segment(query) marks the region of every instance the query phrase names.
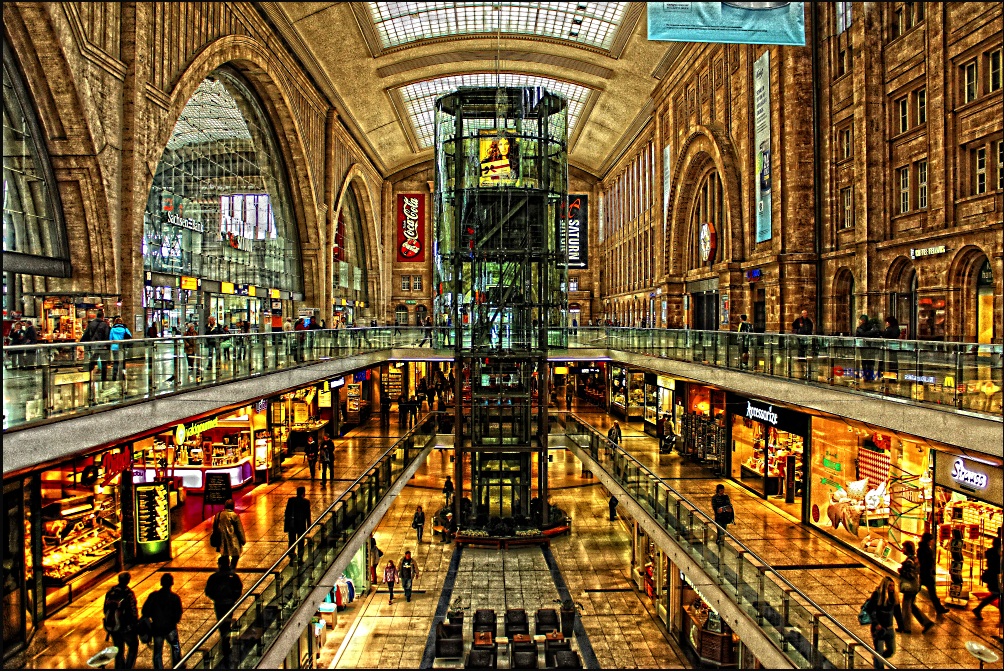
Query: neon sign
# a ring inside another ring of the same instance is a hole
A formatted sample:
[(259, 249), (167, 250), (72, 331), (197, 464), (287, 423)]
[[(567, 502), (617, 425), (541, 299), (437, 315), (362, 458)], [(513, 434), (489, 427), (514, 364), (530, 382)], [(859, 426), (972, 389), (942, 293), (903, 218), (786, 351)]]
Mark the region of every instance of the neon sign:
[(951, 473), (952, 479), (962, 486), (978, 489), (985, 489), (988, 484), (988, 476), (984, 473), (968, 470), (965, 465), (962, 459), (955, 459)]

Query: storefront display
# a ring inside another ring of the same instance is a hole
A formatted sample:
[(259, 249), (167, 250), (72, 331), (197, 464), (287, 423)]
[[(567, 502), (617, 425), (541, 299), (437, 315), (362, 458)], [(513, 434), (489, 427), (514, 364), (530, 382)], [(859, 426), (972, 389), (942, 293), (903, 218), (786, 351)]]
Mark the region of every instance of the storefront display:
[(984, 591), (980, 577), (987, 568), (985, 554), (994, 538), (1000, 534), (1004, 516), (1000, 503), (1004, 492), (1004, 476), (999, 466), (982, 461), (936, 450), (933, 502), (932, 510), (935, 536), (939, 548), (937, 574), (939, 583), (947, 583), (947, 600), (964, 606), (973, 592)]
[(808, 446), (810, 421), (807, 415), (765, 402), (730, 394), (727, 401), (729, 412), (732, 444), (730, 474), (732, 478), (763, 497), (776, 497), (776, 503), (796, 518), (801, 519), (801, 501), (805, 488), (805, 456)]
[(606, 386), (604, 375), (604, 368), (607, 364), (600, 362), (586, 366), (578, 367), (571, 367), (569, 371), (577, 377), (576, 392), (577, 398), (584, 400), (596, 406), (601, 407), (605, 406)]
[(403, 388), (403, 383), (404, 377), (402, 368), (404, 364), (400, 363), (392, 363), (385, 374), (387, 375), (384, 388), (384, 392), (390, 399), (395, 400), (401, 395)]
[(653, 373), (644, 373), (644, 429), (647, 434), (655, 436), (658, 435), (659, 395), (656, 380), (657, 376)]
[(611, 366), (611, 412), (629, 421), (634, 420), (643, 420), (645, 404), (645, 392), (644, 373), (639, 371), (632, 371), (616, 366)]
[(869, 426), (852, 421), (813, 417), (811, 447), (807, 454), (811, 468), (807, 478), (810, 496), (809, 521), (895, 571), (902, 561), (901, 545), (904, 540), (918, 541), (925, 528), (932, 496), (931, 459), (932, 451), (926, 443), (883, 434)]
[(610, 366), (610, 401), (612, 414), (618, 415), (624, 419), (626, 416), (628, 387), (627, 370), (617, 366)]
[(681, 573), (683, 584), (681, 603), (683, 611), (683, 625), (680, 638), (682, 643), (696, 656), (700, 667), (712, 666), (719, 667), (735, 665), (738, 657), (739, 639), (719, 614), (701, 594), (697, 588)]
[(676, 386), (676, 381), (672, 378), (666, 376), (658, 375), (656, 379), (657, 395), (656, 408), (656, 436), (662, 438), (671, 432), (678, 436), (681, 430), (677, 423), (678, 419), (675, 414), (675, 407), (674, 398)]

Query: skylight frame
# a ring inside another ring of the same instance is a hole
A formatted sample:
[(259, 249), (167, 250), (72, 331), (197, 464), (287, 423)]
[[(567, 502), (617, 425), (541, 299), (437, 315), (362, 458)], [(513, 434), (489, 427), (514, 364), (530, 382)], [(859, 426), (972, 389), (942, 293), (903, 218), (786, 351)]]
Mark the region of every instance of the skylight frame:
[(448, 75), (416, 81), (398, 87), (396, 91), (412, 129), (419, 151), (432, 148), (434, 144), (435, 126), (434, 101), (441, 95), (453, 91), (462, 86), (495, 86), (497, 80), (500, 86), (514, 87), (538, 86), (563, 95), (568, 100), (568, 133), (570, 138), (586, 109), (588, 100), (594, 89), (579, 83), (542, 76), (516, 72), (473, 72)]
[(499, 14), (494, 8), (501, 5), (501, 33), (508, 36), (537, 37), (566, 41), (586, 48), (609, 50), (613, 44), (621, 22), (627, 13), (630, 3), (623, 2), (390, 2), (367, 2), (367, 6), (381, 49), (393, 49), (424, 40), (461, 36), (488, 36), (498, 32)]

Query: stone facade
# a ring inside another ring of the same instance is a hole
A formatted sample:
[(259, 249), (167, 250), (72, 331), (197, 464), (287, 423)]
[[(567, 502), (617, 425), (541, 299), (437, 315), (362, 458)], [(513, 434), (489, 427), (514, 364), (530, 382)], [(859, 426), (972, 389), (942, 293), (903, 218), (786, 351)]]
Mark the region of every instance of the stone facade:
[[(653, 95), (652, 116), (604, 176), (603, 298), (608, 317), (636, 326), (645, 318), (662, 327), (702, 326), (694, 308), (700, 292), (714, 290), (719, 328), (736, 328), (739, 314), (760, 312), (765, 330), (785, 332), (803, 308), (810, 312), (821, 334), (852, 332), (856, 315), (897, 316), (910, 337), (976, 341), (981, 310), (992, 304), (992, 339), (1001, 342), (1002, 242), (1002, 94), (992, 75), (1001, 47), (1001, 7), (986, 3), (902, 3), (852, 3), (849, 28), (838, 32), (837, 3), (819, 3), (816, 18), (807, 2), (806, 23), (818, 42), (818, 101), (814, 101), (812, 47), (794, 47), (700, 44), (671, 45), (653, 75), (663, 78)], [(753, 62), (769, 51), (773, 215), (770, 240), (756, 242)], [(699, 226), (710, 218), (716, 227), (717, 248), (714, 260), (703, 261), (699, 253)], [(813, 103), (819, 104), (819, 219), (817, 227)], [(988, 259), (992, 272), (992, 298), (978, 296), (977, 276)], [(648, 255), (662, 260), (652, 276), (633, 267)], [(966, 101), (966, 66), (976, 63), (975, 90)], [(660, 218), (655, 208), (663, 208), (664, 236), (647, 234)], [(906, 104), (905, 126), (899, 126), (902, 101)], [(901, 183), (909, 199), (901, 213)], [(654, 314), (646, 300), (656, 293)], [(714, 198), (703, 196), (708, 185)]]

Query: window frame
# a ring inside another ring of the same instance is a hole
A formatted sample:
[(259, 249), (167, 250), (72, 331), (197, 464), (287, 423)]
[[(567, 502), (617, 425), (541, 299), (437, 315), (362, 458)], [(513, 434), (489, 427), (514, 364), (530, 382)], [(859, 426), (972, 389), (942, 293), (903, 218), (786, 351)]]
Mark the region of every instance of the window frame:
[(909, 109), (909, 96), (904, 96), (899, 99), (896, 102), (897, 135), (907, 132), (910, 128)]
[(854, 214), (853, 191), (853, 185), (840, 190), (841, 201), (840, 202), (840, 218), (841, 230), (848, 230), (854, 228)]
[(915, 91), (914, 98), (915, 103), (914, 107), (916, 124), (919, 125), (926, 124), (926, 87), (921, 87)]
[(837, 35), (841, 34), (849, 29), (853, 21), (852, 2), (848, 1), (837, 1), (835, 5), (837, 24)]
[(839, 128), (837, 132), (838, 136), (839, 157), (838, 161), (846, 160), (853, 157), (853, 124), (851, 123)]
[(997, 140), (997, 189), (999, 190), (1004, 189), (1004, 140)]
[(986, 146), (975, 147), (973, 158), (973, 195), (982, 195), (987, 193), (987, 155)]
[(423, 290), (422, 286), (423, 284), (421, 275), (413, 275), (411, 281), (412, 291), (421, 291)]
[(961, 66), (962, 70), (963, 100), (964, 104), (968, 104), (977, 100), (979, 96), (978, 85), (979, 78), (978, 74), (979, 66), (977, 59), (972, 59)]
[(568, 292), (576, 292), (580, 290), (578, 288), (579, 284), (579, 280), (578, 276), (569, 276), (568, 281)]
[(898, 191), (899, 195), (898, 214), (908, 214), (910, 211), (910, 166), (905, 166), (898, 169)]
[(917, 209), (926, 210), (928, 206), (928, 173), (929, 167), (928, 160), (926, 158), (916, 161), (917, 173)]
[[(987, 53), (987, 93), (994, 93), (1002, 88), (1002, 54), (1004, 54), (1004, 49), (998, 48)], [(996, 71), (994, 61), (996, 56)]]
[(401, 292), (407, 291), (411, 291), (411, 275), (401, 275)]

